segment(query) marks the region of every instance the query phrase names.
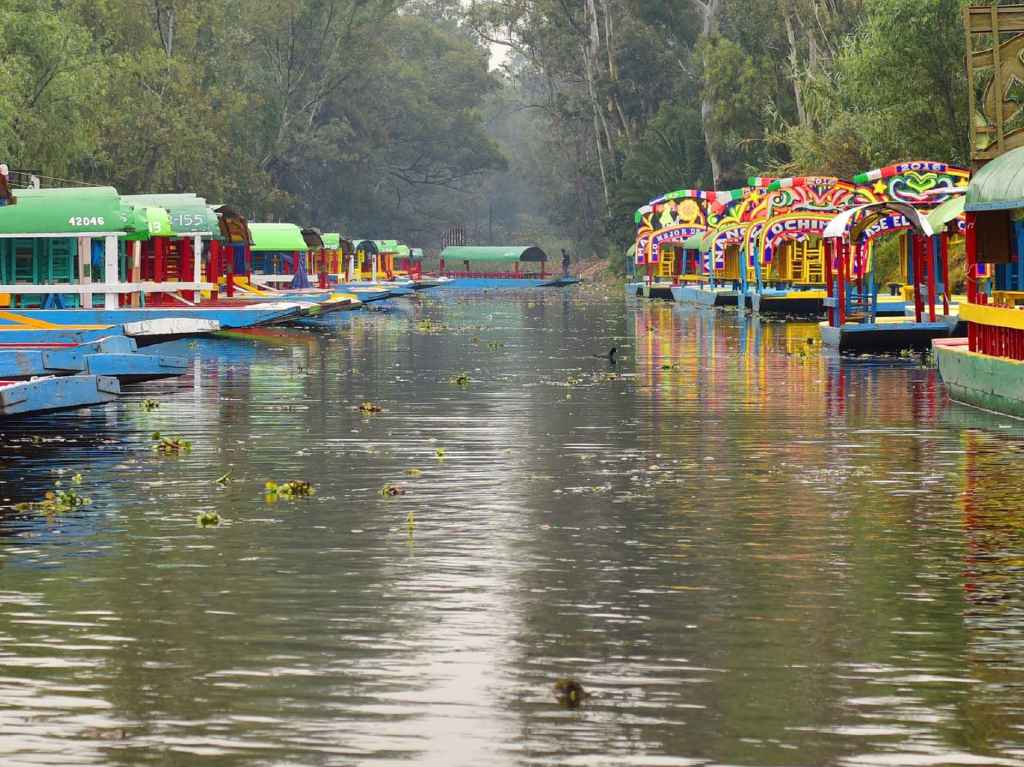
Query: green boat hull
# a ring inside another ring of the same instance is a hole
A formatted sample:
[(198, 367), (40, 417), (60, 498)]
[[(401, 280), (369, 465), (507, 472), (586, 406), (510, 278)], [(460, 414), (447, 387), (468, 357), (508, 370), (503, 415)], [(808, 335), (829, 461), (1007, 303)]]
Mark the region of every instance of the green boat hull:
[(984, 355), (969, 351), (965, 338), (936, 341), (933, 346), (941, 378), (948, 388), (951, 399), (964, 404), (1024, 419), (1024, 362)]

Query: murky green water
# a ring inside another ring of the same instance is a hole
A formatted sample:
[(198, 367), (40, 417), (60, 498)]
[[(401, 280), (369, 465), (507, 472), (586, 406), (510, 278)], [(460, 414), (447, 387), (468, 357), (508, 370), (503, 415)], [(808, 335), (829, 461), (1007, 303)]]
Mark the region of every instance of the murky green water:
[[(79, 471), (89, 507), (59, 516), (8, 512), (0, 517), (0, 764), (167, 765), (526, 765), (881, 765), (1024, 764), (1024, 428), (948, 403), (933, 371), (905, 361), (842, 364), (819, 355), (813, 326), (747, 323), (732, 315), (569, 292), (438, 295), (347, 318), (329, 332), (278, 331), (257, 339), (212, 340), (174, 347), (196, 361), (186, 379), (142, 387), (123, 404), (38, 421), (29, 431), (3, 426), (0, 497), (29, 501)], [(314, 498), (267, 504), (262, 484), (294, 478), (314, 483)], [(592, 694), (580, 711), (562, 709), (550, 691), (556, 678), (572, 675)], [(150, 452), (154, 430), (192, 439), (193, 453), (170, 459)], [(223, 515), (221, 528), (199, 529), (195, 515), (209, 509)], [(594, 357), (615, 343), (626, 358), (615, 368)], [(386, 408), (370, 418), (354, 408), (366, 399)], [(388, 482), (407, 493), (389, 500), (379, 493)], [(140, 410), (143, 398), (159, 399), (159, 410)], [(468, 387), (449, 381), (467, 372)]]

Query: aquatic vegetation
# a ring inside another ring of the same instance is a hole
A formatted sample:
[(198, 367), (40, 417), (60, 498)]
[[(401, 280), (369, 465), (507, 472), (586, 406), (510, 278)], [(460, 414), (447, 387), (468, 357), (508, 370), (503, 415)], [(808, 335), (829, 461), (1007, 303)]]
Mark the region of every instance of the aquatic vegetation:
[(917, 355), (913, 349), (901, 349), (898, 354), (899, 357), (903, 359), (912, 359)]
[(444, 448), (438, 447), (435, 451), (435, 456), (440, 460), (444, 460), (445, 456), (446, 456), (446, 452)]
[(445, 332), (447, 329), (445, 325), (433, 321), (428, 318), (425, 318), (418, 321), (416, 327), (418, 332), (426, 334), (435, 334)]
[(157, 401), (152, 399), (145, 399), (140, 403), (140, 407), (143, 411), (150, 412), (159, 408), (161, 404)]
[(309, 482), (300, 480), (294, 480), (285, 482), (279, 484), (273, 481), (269, 481), (265, 483), (266, 494), (265, 499), (268, 503), (273, 503), (280, 499), (289, 500), (294, 500), (301, 497), (308, 497), (314, 495), (314, 490), (312, 486)]
[(456, 376), (455, 376), (450, 379), (450, 383), (462, 387), (468, 387), (471, 382), (470, 376), (466, 373), (462, 373)]
[(388, 498), (402, 496), (406, 494), (406, 490), (399, 486), (390, 484), (386, 484), (380, 491), (381, 495)]
[(384, 407), (370, 401), (364, 401), (357, 408), (363, 415), (372, 415), (384, 412)]
[(405, 471), (407, 476), (413, 477), (417, 477), (422, 476), (423, 472), (417, 468), (410, 468)]
[(56, 513), (67, 512), (91, 503), (91, 499), (79, 495), (73, 490), (64, 490), (57, 489), (46, 492), (42, 501), (16, 504), (15, 509), (19, 511), (41, 511), (45, 513)]
[(488, 348), (495, 351), (505, 348), (505, 344), (501, 342), (488, 342)]
[(202, 528), (219, 526), (221, 522), (221, 516), (215, 511), (204, 511), (197, 514), (196, 521), (197, 526)]
[(82, 483), (84, 479), (82, 473), (75, 473), (71, 478), (71, 482), (77, 485)]
[(154, 452), (164, 455), (177, 455), (190, 453), (192, 449), (192, 443), (180, 437), (170, 437), (164, 436), (159, 432), (153, 432), (152, 437), (155, 443), (152, 448)]
[(560, 678), (556, 680), (553, 686), (553, 692), (557, 701), (563, 706), (570, 709), (577, 709), (589, 696), (579, 681), (573, 678), (570, 677), (566, 678)]

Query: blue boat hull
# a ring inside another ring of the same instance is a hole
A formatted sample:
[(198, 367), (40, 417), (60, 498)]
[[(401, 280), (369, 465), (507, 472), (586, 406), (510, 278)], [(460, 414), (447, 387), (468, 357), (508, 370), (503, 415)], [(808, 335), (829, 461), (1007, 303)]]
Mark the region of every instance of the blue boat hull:
[(933, 340), (951, 337), (956, 330), (956, 317), (932, 322), (913, 322), (847, 324), (837, 328), (823, 322), (819, 325), (823, 344), (828, 348), (843, 354), (863, 355), (868, 354), (889, 355), (908, 350), (923, 352), (931, 348)]
[(83, 407), (111, 402), (121, 393), (117, 379), (104, 376), (73, 375), (71, 376), (42, 378), (0, 386), (0, 416), (7, 417)]
[(33, 377), (78, 375), (82, 374), (111, 376), (123, 383), (134, 383), (182, 375), (187, 369), (187, 362), (184, 358), (139, 353), (133, 340), (123, 336), (112, 336), (71, 348), (12, 348), (7, 343), (0, 350), (0, 380), (25, 380)]
[(581, 281), (576, 278), (557, 277), (559, 278), (504, 279), (500, 278), (456, 278), (444, 284), (445, 286), (460, 289), (516, 289), (546, 287), (562, 287), (576, 284)]
[(9, 314), (60, 325), (119, 325), (163, 318), (177, 318), (206, 320), (218, 322), (223, 329), (240, 328), (282, 322), (301, 314), (302, 307), (294, 302), (279, 301), (271, 304), (235, 307), (225, 306), (168, 307), (137, 309), (133, 308), (106, 309), (60, 309), (56, 310), (24, 309), (9, 310)]

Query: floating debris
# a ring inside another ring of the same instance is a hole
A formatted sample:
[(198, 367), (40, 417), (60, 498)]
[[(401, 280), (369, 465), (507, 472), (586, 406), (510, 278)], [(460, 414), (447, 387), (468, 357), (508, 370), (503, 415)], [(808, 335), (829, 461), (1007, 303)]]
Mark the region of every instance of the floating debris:
[(489, 342), (488, 345), (489, 348), (496, 351), (504, 348), (505, 344), (501, 342)]
[(405, 495), (406, 493), (405, 489), (395, 485), (387, 484), (380, 490), (380, 494), (385, 497), (396, 497)]
[(140, 407), (143, 411), (150, 412), (159, 408), (161, 404), (157, 401), (152, 399), (144, 399), (140, 405)]
[(272, 481), (265, 482), (266, 498), (267, 502), (272, 503), (280, 499), (291, 500), (301, 497), (308, 497), (314, 495), (314, 490), (311, 484), (305, 481), (295, 480), (278, 484)]
[(215, 511), (205, 511), (199, 513), (196, 518), (196, 525), (202, 528), (219, 526), (221, 522), (221, 516)]
[(468, 387), (471, 382), (470, 376), (466, 373), (462, 373), (456, 376), (455, 376), (450, 379), (450, 383), (462, 387)]
[(443, 460), (446, 456), (446, 452), (444, 448), (438, 447), (435, 451), (435, 455), (439, 460)]
[(405, 471), (407, 476), (413, 477), (417, 477), (422, 476), (423, 472), (417, 468), (410, 468)]
[(223, 485), (228, 484), (231, 480), (231, 476), (232, 472), (230, 470), (219, 477), (215, 480), (216, 484)]
[(357, 408), (363, 415), (372, 415), (384, 412), (384, 408), (378, 404), (368, 401), (364, 401)]
[(180, 437), (168, 437), (164, 436), (159, 432), (153, 432), (152, 437), (155, 443), (152, 448), (154, 452), (164, 455), (178, 455), (191, 452), (192, 446), (191, 442)]
[(560, 705), (570, 709), (577, 709), (589, 695), (584, 689), (581, 683), (577, 680), (573, 678), (560, 678), (554, 683), (553, 690), (556, 699)]

